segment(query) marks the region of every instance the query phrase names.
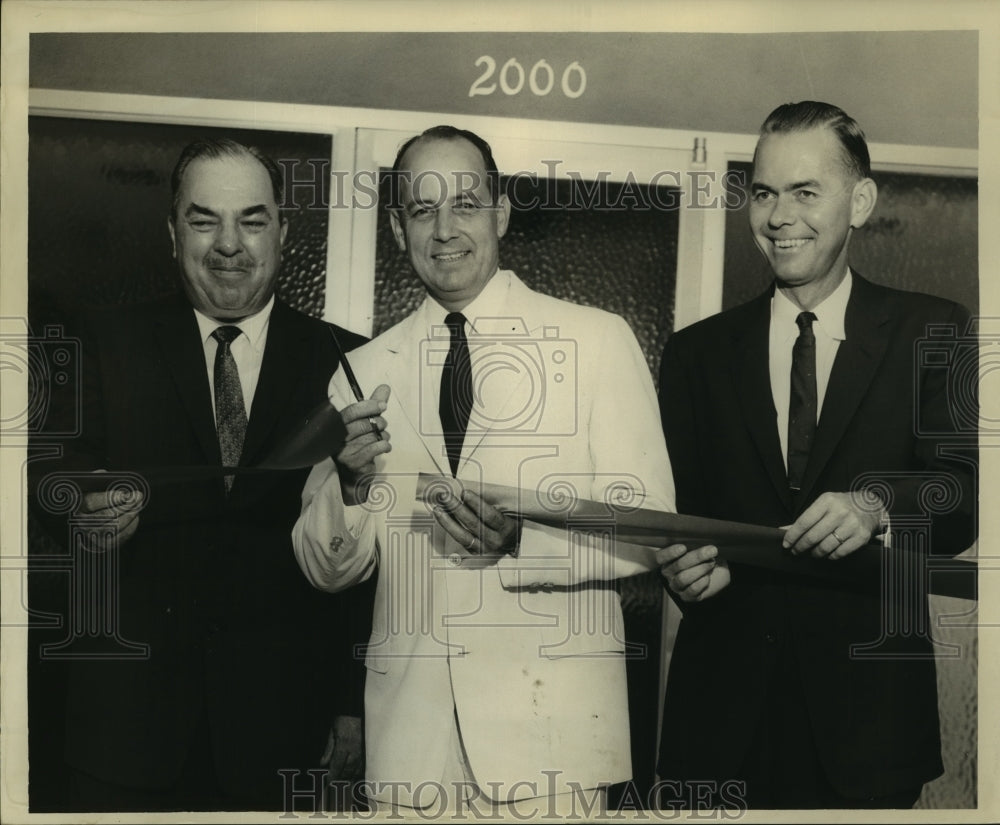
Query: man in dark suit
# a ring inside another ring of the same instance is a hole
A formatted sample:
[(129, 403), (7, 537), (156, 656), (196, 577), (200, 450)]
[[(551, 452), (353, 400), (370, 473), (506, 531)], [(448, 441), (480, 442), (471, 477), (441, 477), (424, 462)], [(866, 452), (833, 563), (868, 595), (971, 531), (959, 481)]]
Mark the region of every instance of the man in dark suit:
[[(282, 176), (275, 163), (257, 151), (226, 139), (186, 146), (175, 169), (169, 229), (185, 295), (142, 306), (114, 307), (91, 320), (83, 337), (83, 435), (69, 442), (59, 473), (101, 470), (71, 477), (85, 490), (70, 522), (104, 538), (103, 562), (91, 570), (101, 591), (76, 603), (83, 613), (104, 612), (110, 632), (83, 640), (69, 677), (66, 741), (74, 810), (280, 810), (290, 804), (290, 790), (308, 791), (316, 777), (294, 773), (319, 766), (325, 752), (332, 772), (348, 778), (362, 767), (362, 665), (353, 661), (352, 643), (367, 638), (371, 594), (337, 597), (314, 590), (298, 571), (290, 540), (307, 469), (224, 475), (219, 467), (257, 465), (327, 397), (327, 385), (340, 360), (332, 329), (346, 350), (365, 339), (294, 311), (274, 296), (288, 221), (280, 214)], [(78, 581), (94, 552), (91, 544), (78, 560)]]
[[(785, 528), (786, 569), (768, 570), (719, 559), (716, 548), (672, 546), (659, 552), (665, 582), (683, 614), (668, 676), (659, 775), (690, 800), (692, 784), (756, 808), (912, 807), (925, 783), (942, 773), (932, 641), (929, 637), (924, 553), (952, 555), (967, 548), (975, 537), (975, 447), (963, 443), (950, 407), (947, 369), (917, 360), (921, 340), (956, 353), (969, 322), (965, 309), (944, 299), (877, 286), (848, 268), (851, 234), (868, 220), (877, 199), (864, 134), (842, 110), (823, 102), (781, 105), (764, 122), (755, 154), (749, 213), (752, 232), (776, 279), (767, 294), (673, 334), (664, 351), (660, 378), (661, 410), (675, 479), (679, 512)], [(873, 540), (884, 542), (883, 576), (852, 566), (851, 555)], [(821, 574), (856, 569), (849, 582)]]

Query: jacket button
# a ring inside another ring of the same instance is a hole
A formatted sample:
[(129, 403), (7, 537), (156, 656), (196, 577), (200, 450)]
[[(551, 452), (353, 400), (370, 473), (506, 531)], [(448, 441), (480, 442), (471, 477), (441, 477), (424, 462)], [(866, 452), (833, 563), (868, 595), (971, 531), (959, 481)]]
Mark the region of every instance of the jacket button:
[(770, 644), (775, 643), (777, 638), (775, 634), (770, 632), (765, 634), (765, 640)]

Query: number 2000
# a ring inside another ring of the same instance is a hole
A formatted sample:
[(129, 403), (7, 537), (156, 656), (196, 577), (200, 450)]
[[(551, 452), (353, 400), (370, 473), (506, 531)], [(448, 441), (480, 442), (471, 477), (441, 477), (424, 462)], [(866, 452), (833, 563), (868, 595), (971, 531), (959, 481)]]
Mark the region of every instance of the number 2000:
[[(555, 73), (551, 66), (543, 59), (535, 63), (527, 74), (516, 58), (511, 58), (503, 64), (498, 74), (499, 86), (503, 93), (509, 96), (517, 95), (523, 90), (526, 80), (532, 93), (537, 96), (547, 96), (555, 86)], [(566, 97), (572, 99), (579, 98), (585, 92), (587, 80), (585, 69), (575, 60), (566, 67), (561, 76), (561, 90)], [(497, 64), (494, 58), (484, 54), (476, 60), (475, 66), (482, 66), (485, 70), (472, 84), (469, 90), (469, 97), (491, 95), (496, 91), (498, 83), (488, 83), (495, 76)]]

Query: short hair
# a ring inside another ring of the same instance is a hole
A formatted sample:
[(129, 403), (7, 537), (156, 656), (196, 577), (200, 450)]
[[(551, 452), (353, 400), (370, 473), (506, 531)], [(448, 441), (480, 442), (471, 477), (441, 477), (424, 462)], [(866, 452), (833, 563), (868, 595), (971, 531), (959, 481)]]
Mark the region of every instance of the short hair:
[(398, 151), (391, 171), (389, 209), (399, 209), (403, 206), (399, 186), (402, 175), (404, 157), (409, 150), (418, 143), (435, 140), (466, 140), (476, 148), (482, 159), (487, 178), (487, 185), (491, 200), (495, 201), (499, 190), (499, 172), (489, 143), (474, 132), (449, 125), (439, 125), (430, 128), (419, 134), (412, 137), (402, 144)]
[(828, 103), (813, 101), (781, 104), (769, 114), (760, 129), (760, 139), (769, 134), (804, 131), (815, 128), (831, 128), (843, 148), (842, 157), (845, 166), (849, 172), (859, 178), (871, 177), (870, 157), (865, 135), (857, 122), (838, 107)]
[(182, 150), (171, 176), (172, 205), (171, 214), (176, 217), (179, 200), (179, 191), (185, 171), (192, 162), (201, 159), (216, 159), (224, 157), (252, 157), (261, 163), (270, 178), (275, 202), (279, 207), (283, 203), (284, 181), (282, 171), (271, 158), (255, 147), (242, 144), (228, 138), (199, 139), (186, 145)]

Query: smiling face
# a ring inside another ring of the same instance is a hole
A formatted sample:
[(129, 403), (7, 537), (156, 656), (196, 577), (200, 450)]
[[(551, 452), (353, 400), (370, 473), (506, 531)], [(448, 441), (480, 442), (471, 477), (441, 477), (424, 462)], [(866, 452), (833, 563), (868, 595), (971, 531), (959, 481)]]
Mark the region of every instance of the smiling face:
[(877, 192), (873, 180), (854, 176), (845, 165), (840, 142), (834, 132), (826, 127), (765, 135), (758, 143), (754, 161), (749, 218), (755, 243), (768, 261), (781, 288), (804, 309), (812, 308), (834, 291), (847, 270), (847, 253), (852, 231), (864, 224), (874, 207)]
[(460, 311), (476, 297), (498, 269), (499, 239), (506, 233), (510, 207), (506, 196), (501, 196), (493, 203), (483, 159), (475, 146), (463, 139), (431, 139), (417, 141), (403, 157), (401, 184), (402, 210), (389, 213), (392, 227), (399, 248), (407, 253), (411, 264), (430, 294), (449, 311)]
[(280, 218), (270, 178), (262, 164), (250, 155), (196, 159), (186, 168), (178, 192), (176, 212), (169, 221), (169, 229), (185, 292), (194, 307), (209, 316), (221, 320), (238, 320), (256, 313), (266, 305), (275, 289), (288, 223)]

